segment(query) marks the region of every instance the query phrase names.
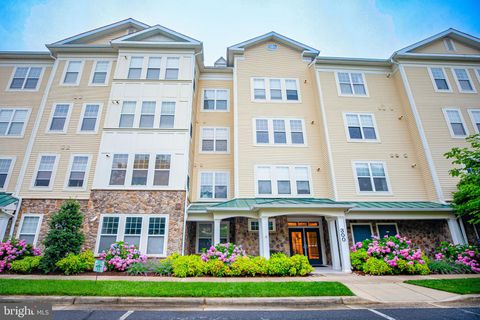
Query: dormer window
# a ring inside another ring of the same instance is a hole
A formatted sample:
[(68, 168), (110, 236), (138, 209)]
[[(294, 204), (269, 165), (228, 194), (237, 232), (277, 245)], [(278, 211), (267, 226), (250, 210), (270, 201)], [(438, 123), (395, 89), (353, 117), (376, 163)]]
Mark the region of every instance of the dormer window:
[(456, 51), (456, 50), (453, 40), (449, 38), (445, 38), (444, 41), (445, 46), (447, 50), (451, 52)]

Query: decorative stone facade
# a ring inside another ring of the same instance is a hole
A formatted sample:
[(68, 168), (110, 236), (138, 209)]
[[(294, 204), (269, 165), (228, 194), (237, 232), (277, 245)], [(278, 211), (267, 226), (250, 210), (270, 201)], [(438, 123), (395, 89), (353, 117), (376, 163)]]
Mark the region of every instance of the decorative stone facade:
[(196, 232), (197, 222), (187, 221), (186, 226), (185, 247), (185, 252), (184, 250), (185, 255), (194, 254), (196, 253)]

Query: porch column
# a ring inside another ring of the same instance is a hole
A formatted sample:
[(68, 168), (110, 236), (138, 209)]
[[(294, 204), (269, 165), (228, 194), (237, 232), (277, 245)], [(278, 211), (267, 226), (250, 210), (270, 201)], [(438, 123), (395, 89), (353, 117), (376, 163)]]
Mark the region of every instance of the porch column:
[[(0, 213), (0, 241), (3, 241), (5, 234), (9, 219), (9, 216), (3, 215), (5, 214)], [(13, 228), (13, 227), (14, 226), (10, 227)]]
[(343, 272), (351, 272), (351, 267), (350, 254), (348, 242), (348, 238), (345, 217), (337, 217), (336, 220), (337, 227), (338, 239), (342, 269)]
[(220, 235), (221, 219), (214, 219), (214, 226), (213, 230), (214, 236), (214, 245), (216, 245), (220, 243)]
[(269, 234), (268, 217), (260, 217), (258, 221), (259, 221), (259, 237), (260, 255), (268, 259), (270, 258)]
[(340, 260), (339, 253), (338, 240), (335, 223), (335, 219), (331, 217), (326, 217), (327, 225), (328, 223), (328, 228), (330, 247), (331, 254), (332, 260), (332, 268), (335, 270), (341, 270)]
[(457, 245), (458, 244), (465, 244), (465, 240), (462, 234), (460, 227), (458, 223), (457, 218), (450, 218), (448, 219), (447, 220), (449, 229), (450, 229), (453, 244)]

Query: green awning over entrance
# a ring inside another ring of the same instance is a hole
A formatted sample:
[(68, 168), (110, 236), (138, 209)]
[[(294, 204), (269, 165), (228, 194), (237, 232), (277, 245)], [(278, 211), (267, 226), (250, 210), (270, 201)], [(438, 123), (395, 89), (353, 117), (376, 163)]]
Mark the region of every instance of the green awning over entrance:
[(433, 210), (431, 211), (440, 210), (446, 210), (450, 211), (452, 209), (451, 206), (443, 204), (432, 202), (415, 201), (407, 202), (374, 202), (368, 201), (366, 202), (347, 202), (355, 207), (351, 210), (375, 209), (376, 210), (385, 210), (385, 211), (398, 209), (403, 210), (412, 210), (412, 211), (416, 209), (424, 211), (425, 210)]
[(11, 193), (0, 192), (0, 208), (5, 207), (13, 203), (18, 202), (18, 199), (14, 197), (13, 197)]

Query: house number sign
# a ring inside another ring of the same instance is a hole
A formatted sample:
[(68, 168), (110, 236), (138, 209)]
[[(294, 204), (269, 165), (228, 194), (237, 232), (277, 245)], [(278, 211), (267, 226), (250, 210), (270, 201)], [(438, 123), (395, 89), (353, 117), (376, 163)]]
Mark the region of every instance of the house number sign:
[(340, 228), (340, 235), (342, 242), (346, 242), (346, 239), (345, 232), (344, 228)]

